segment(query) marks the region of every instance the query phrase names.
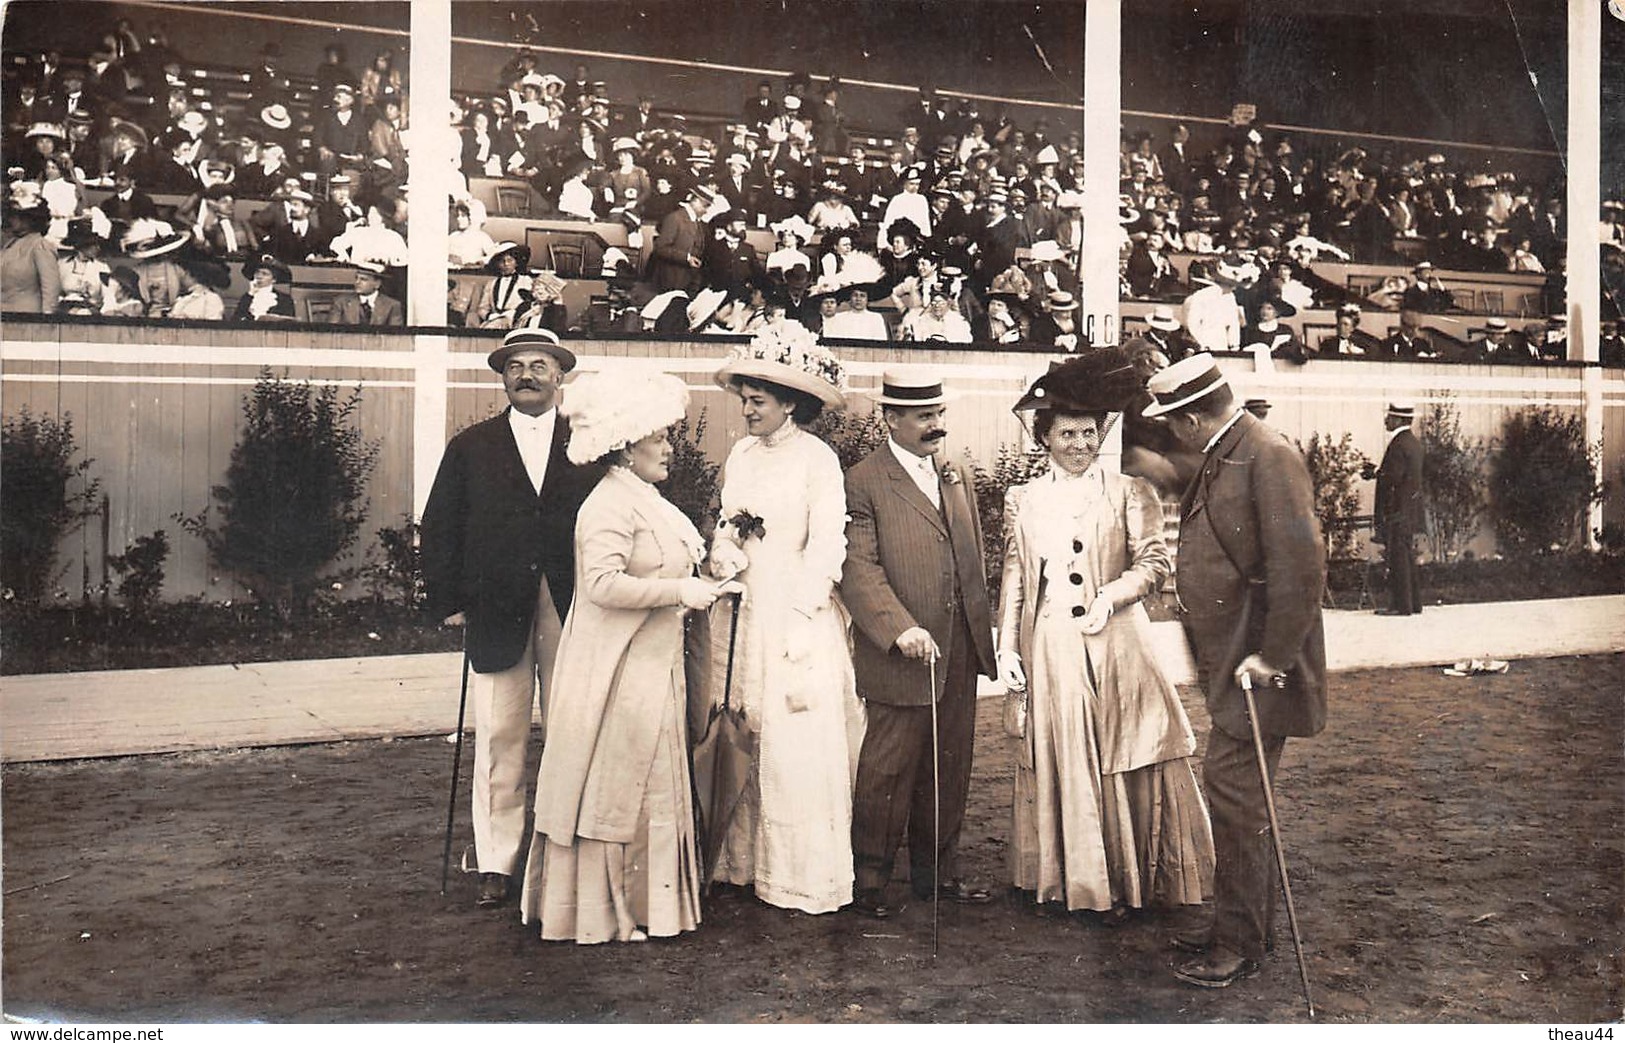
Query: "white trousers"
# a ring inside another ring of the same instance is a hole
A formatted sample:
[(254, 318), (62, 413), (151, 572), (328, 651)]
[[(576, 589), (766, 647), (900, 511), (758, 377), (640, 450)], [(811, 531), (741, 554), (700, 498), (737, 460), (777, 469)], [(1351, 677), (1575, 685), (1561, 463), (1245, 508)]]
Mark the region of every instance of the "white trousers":
[(474, 758), (472, 796), (472, 814), (478, 870), (512, 876), (517, 874), (525, 833), (528, 737), (538, 692), (545, 727), (548, 687), (562, 628), (545, 576), (540, 584), (532, 636), (519, 661), (505, 671), (471, 674), (470, 697), (474, 712)]

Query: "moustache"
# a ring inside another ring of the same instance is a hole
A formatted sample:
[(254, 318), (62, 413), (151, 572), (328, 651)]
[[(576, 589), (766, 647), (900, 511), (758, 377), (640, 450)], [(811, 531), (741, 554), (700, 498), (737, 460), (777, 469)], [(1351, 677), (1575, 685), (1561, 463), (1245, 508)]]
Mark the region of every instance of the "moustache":
[(934, 430), (922, 435), (922, 441), (929, 442), (934, 442), (942, 440), (946, 437), (946, 430)]
[(534, 390), (539, 391), (543, 389), (542, 385), (538, 382), (527, 379), (518, 381), (515, 385), (516, 389), (525, 390)]

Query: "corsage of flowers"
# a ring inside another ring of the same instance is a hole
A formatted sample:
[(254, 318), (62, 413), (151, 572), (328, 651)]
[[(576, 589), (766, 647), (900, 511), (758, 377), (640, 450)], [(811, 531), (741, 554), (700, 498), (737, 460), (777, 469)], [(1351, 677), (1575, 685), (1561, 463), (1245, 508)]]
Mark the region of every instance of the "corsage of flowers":
[(940, 474), (942, 481), (949, 486), (961, 484), (962, 480), (960, 473), (950, 464), (944, 464), (941, 469)]
[(713, 578), (725, 581), (732, 579), (749, 566), (749, 558), (740, 546), (745, 540), (754, 537), (759, 539), (765, 537), (765, 524), (762, 518), (744, 509), (739, 509), (730, 516), (719, 520), (714, 536), (709, 559), (708, 570)]

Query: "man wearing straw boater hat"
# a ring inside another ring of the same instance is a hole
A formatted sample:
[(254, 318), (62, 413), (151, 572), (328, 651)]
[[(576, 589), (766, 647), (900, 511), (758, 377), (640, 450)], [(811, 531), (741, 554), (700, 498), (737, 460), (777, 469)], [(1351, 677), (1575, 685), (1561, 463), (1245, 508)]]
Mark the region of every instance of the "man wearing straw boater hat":
[(989, 892), (962, 879), (957, 866), (957, 846), (969, 785), (978, 673), (993, 676), (996, 669), (979, 517), (973, 488), (957, 465), (937, 457), (945, 434), (946, 397), (940, 377), (924, 372), (886, 371), (878, 400), (889, 439), (846, 474), (848, 550), (840, 592), (853, 618), (854, 664), (858, 694), (866, 701), (868, 723), (859, 759), (853, 799), (854, 911), (879, 920), (893, 915), (885, 893), (902, 835), (908, 834), (912, 889), (917, 897), (966, 903), (988, 902)]
[(501, 377), (510, 408), (457, 434), (447, 446), (420, 525), (427, 610), (450, 625), (465, 625), (466, 665), (474, 671), (468, 692), (474, 708), (473, 823), (482, 908), (506, 902), (525, 838), (526, 759), (532, 707), (540, 687), (544, 718), (552, 660), (574, 590), (573, 532), (578, 509), (603, 472), (598, 466), (573, 464), (565, 457), (570, 425), (556, 411), (559, 385), (577, 359), (549, 329), (512, 329), (487, 362)]
[[(1287, 736), (1315, 736), (1325, 725), (1325, 656), (1321, 601), (1325, 577), (1324, 547), (1313, 507), (1313, 486), (1302, 456), (1285, 437), (1242, 409), (1211, 354), (1198, 353), (1152, 375), (1146, 387), (1154, 400), (1142, 410), (1146, 417), (1164, 417), (1171, 433), (1188, 449), (1204, 452), (1203, 466), (1184, 495), (1175, 572), (1182, 620), (1193, 651), (1212, 722), (1203, 768), (1216, 852), (1214, 916), (1210, 929), (1175, 936), (1174, 947), (1198, 955), (1175, 971), (1189, 984), (1218, 988), (1257, 973), (1261, 957), (1270, 946), (1278, 868), (1272, 853), (1268, 791), (1261, 786), (1261, 764), (1274, 777)], [(1243, 685), (1256, 689), (1257, 754)]]

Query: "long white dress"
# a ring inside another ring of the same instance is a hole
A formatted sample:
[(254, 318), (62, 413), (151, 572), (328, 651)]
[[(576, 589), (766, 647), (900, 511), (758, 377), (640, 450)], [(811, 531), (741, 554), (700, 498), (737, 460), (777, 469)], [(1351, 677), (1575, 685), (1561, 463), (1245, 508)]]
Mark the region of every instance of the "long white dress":
[[(735, 884), (754, 884), (756, 896), (768, 904), (815, 913), (833, 911), (852, 901), (853, 869), (850, 837), (852, 788), (863, 727), (863, 711), (855, 691), (845, 611), (834, 591), (846, 554), (844, 483), (837, 456), (822, 440), (787, 424), (766, 438), (746, 437), (734, 446), (726, 463), (721, 499), (724, 520), (744, 510), (762, 519), (764, 533), (740, 542), (751, 564), (737, 577), (748, 588), (741, 604), (732, 683), (732, 701), (743, 706), (757, 736), (751, 779), (733, 817), (712, 880)], [(718, 669), (713, 683), (722, 683), (724, 670)]]

